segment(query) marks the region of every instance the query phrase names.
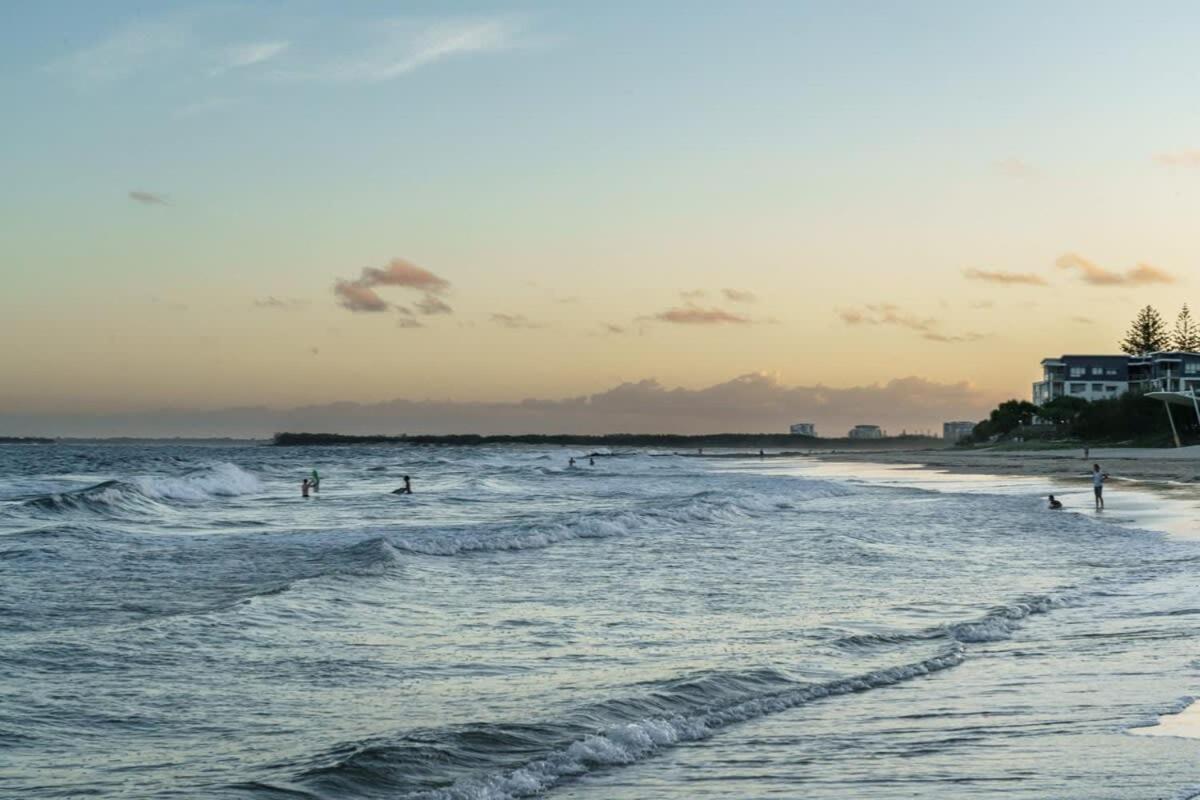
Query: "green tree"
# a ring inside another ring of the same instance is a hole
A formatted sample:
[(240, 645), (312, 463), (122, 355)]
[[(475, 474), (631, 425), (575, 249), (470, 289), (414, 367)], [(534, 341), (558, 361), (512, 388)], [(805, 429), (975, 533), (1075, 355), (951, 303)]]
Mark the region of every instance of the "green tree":
[(1013, 399), (1001, 403), (990, 413), (989, 418), (978, 423), (973, 430), (973, 438), (977, 441), (986, 441), (995, 436), (1005, 436), (1022, 425), (1027, 425), (1031, 424), (1033, 417), (1039, 413), (1039, 407), (1030, 402)]
[(1200, 350), (1200, 329), (1192, 318), (1186, 302), (1180, 311), (1175, 324), (1172, 345), (1176, 350), (1187, 352), (1195, 352)]
[(1170, 347), (1170, 341), (1165, 324), (1157, 311), (1151, 306), (1147, 305), (1138, 314), (1120, 345), (1123, 352), (1132, 355), (1143, 355), (1147, 353), (1165, 350)]
[(1044, 419), (1049, 420), (1057, 424), (1074, 423), (1087, 408), (1089, 402), (1082, 398), (1064, 395), (1056, 398), (1042, 405), (1037, 415)]

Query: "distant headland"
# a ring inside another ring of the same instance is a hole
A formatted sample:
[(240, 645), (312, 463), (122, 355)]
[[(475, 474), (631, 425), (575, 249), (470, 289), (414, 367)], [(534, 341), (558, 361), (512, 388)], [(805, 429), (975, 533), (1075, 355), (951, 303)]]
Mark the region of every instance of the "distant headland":
[(799, 434), (750, 433), (728, 433), (689, 435), (677, 434), (620, 434), (586, 435), (559, 434), (491, 435), (462, 434), (446, 435), (353, 435), (326, 433), (302, 433), (284, 432), (273, 435), (272, 445), (284, 447), (346, 445), (425, 445), (470, 446), (501, 444), (622, 447), (652, 447), (698, 449), (703, 448), (787, 448), (804, 450), (847, 449), (884, 449), (945, 446), (944, 440), (934, 437), (911, 435), (868, 440), (818, 438)]
[(50, 438), (34, 437), (0, 436), (0, 444), (53, 444), (56, 440)]

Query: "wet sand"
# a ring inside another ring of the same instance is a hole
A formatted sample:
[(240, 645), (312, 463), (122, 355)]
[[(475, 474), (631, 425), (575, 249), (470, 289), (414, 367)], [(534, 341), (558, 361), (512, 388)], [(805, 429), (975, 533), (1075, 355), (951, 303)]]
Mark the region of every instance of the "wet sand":
[[(1170, 450), (1105, 448), (1092, 451), (1085, 461), (1081, 451), (986, 451), (922, 450), (851, 453), (815, 453), (805, 459), (808, 471), (829, 476), (934, 490), (1027, 495), (1031, 502), (1044, 503), (1051, 493), (1064, 503), (1064, 513), (1096, 514), (1109, 523), (1163, 532), (1174, 537), (1200, 540), (1200, 446)], [(1095, 511), (1090, 475), (1092, 463), (1098, 463), (1110, 476), (1104, 492), (1105, 510)]]
[(1192, 703), (1180, 712), (1161, 716), (1155, 725), (1147, 727), (1130, 729), (1131, 733), (1148, 736), (1168, 736), (1190, 738), (1200, 738), (1200, 704)]
[(814, 452), (811, 456), (824, 461), (906, 465), (920, 466), (960, 474), (1018, 475), (1063, 478), (1086, 477), (1093, 463), (1097, 463), (1114, 478), (1171, 483), (1200, 483), (1200, 445), (1182, 448), (1161, 449), (1141, 448), (1094, 448), (1085, 459), (1083, 449), (1011, 451), (996, 449), (965, 449), (849, 451), (832, 453)]

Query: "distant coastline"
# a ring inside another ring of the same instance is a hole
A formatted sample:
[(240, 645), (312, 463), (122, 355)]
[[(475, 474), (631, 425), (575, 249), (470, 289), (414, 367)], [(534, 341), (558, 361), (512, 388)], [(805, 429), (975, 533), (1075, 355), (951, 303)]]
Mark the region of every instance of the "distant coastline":
[(50, 438), (36, 437), (28, 437), (0, 436), (0, 444), (52, 444), (56, 441)]
[(501, 444), (625, 447), (653, 447), (697, 449), (704, 448), (787, 448), (805, 450), (849, 449), (940, 448), (945, 446), (942, 439), (923, 436), (904, 436), (881, 439), (829, 439), (790, 434), (764, 434), (730, 433), (686, 435), (680, 434), (625, 434), (579, 435), (564, 434), (488, 435), (463, 434), (449, 435), (353, 435), (326, 433), (285, 432), (274, 434), (271, 445), (283, 447), (347, 445), (425, 445), (470, 446)]

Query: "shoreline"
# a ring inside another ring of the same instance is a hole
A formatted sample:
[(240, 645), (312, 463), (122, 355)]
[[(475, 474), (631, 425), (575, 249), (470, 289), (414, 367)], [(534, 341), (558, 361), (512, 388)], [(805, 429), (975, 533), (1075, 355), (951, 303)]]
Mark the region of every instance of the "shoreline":
[(1037, 451), (971, 450), (897, 450), (814, 452), (809, 457), (822, 462), (883, 464), (902, 467), (907, 466), (938, 470), (953, 474), (1021, 476), (1070, 480), (1086, 478), (1093, 463), (1097, 463), (1116, 480), (1130, 480), (1171, 485), (1200, 483), (1200, 446), (1169, 449), (1131, 448), (1094, 448), (1085, 459), (1082, 449)]

